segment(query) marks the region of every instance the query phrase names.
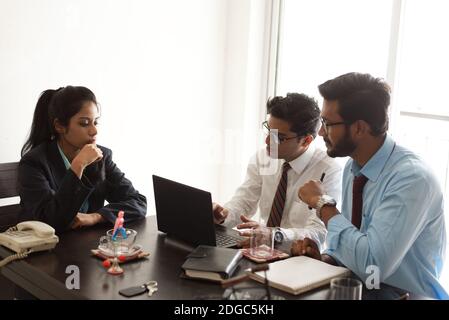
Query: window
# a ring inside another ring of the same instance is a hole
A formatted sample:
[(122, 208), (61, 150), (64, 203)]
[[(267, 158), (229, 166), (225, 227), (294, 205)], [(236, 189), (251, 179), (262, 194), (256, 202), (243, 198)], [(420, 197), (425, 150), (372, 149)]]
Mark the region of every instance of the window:
[[(390, 132), (398, 142), (421, 155), (435, 172), (441, 184), (446, 199), (449, 198), (449, 106), (449, 101), (444, 94), (447, 90), (447, 76), (449, 72), (449, 44), (448, 39), (449, 21), (446, 16), (449, 11), (449, 2), (445, 0), (415, 0), (411, 1), (403, 0), (367, 0), (363, 1), (351, 0), (334, 1), (330, 0), (301, 1), (295, 0), (284, 0), (281, 16), (276, 84), (276, 95), (283, 95), (289, 92), (300, 91), (320, 99), (317, 86), (323, 82), (341, 74), (354, 71), (370, 73), (378, 77), (383, 77), (392, 85), (393, 93), (392, 98)], [(447, 262), (440, 281), (449, 289), (449, 267)], [(446, 214), (446, 229), (449, 221)]]
[(303, 1), (291, 0), (285, 0), (282, 12), (278, 73), (277, 78), (277, 94), (284, 94), (290, 91), (295, 92), (300, 88), (304, 93), (318, 97), (317, 85), (328, 79), (332, 78), (341, 74), (353, 71), (367, 72), (385, 77), (388, 58), (389, 30), (391, 15), (391, 1), (367, 0), (363, 1), (353, 0), (334, 1), (330, 0)]

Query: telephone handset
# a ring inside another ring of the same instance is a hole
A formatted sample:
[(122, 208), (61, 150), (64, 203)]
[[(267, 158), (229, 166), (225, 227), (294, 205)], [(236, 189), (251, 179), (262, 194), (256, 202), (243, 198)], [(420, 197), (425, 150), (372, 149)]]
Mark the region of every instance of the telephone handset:
[[(16, 252), (17, 254), (13, 260), (20, 258), (26, 257), (29, 253), (33, 252), (53, 249), (60, 239), (55, 235), (55, 231), (51, 226), (39, 221), (27, 221), (20, 223), (16, 226), (9, 229), (5, 232), (0, 234), (0, 245), (4, 246)], [(11, 258), (14, 256), (11, 256), (5, 259)]]

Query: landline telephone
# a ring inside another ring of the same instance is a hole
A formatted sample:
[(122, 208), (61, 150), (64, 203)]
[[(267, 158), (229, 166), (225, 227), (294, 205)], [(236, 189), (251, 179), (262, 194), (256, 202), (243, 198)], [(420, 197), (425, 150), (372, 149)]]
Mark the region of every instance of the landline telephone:
[(11, 261), (27, 257), (29, 253), (33, 252), (53, 249), (60, 239), (55, 235), (55, 231), (51, 226), (39, 221), (26, 221), (21, 223), (16, 226), (9, 229), (5, 232), (0, 234), (0, 245), (4, 246), (16, 252), (16, 254), (10, 256), (1, 261), (0, 262), (0, 268)]

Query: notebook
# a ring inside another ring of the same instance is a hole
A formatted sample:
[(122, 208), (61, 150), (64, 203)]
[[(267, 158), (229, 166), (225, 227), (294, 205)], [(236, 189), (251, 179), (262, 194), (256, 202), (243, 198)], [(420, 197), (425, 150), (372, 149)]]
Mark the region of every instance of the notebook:
[[(334, 266), (318, 260), (304, 256), (298, 256), (287, 259), (271, 263), (267, 272), (267, 276), (269, 281), (269, 285), (273, 287), (287, 292), (291, 294), (296, 295), (330, 283), (332, 278), (346, 276), (350, 275), (351, 271), (345, 267)], [(250, 277), (255, 280), (263, 283), (265, 281), (264, 272), (258, 272), (256, 273), (251, 273)]]
[(200, 245), (193, 252), (188, 255), (186, 260), (182, 266), (187, 277), (195, 278), (199, 278), (217, 281), (221, 281), (230, 277), (236, 269), (241, 258), (242, 258), (242, 254), (240, 250), (228, 248)]
[(205, 245), (227, 247), (235, 247), (244, 239), (237, 231), (214, 223), (213, 218), (211, 194), (205, 191), (167, 179), (153, 175), (153, 180), (158, 230), (167, 234), (170, 240), (177, 240), (182, 243), (188, 245), (190, 250), (194, 249), (198, 245)]

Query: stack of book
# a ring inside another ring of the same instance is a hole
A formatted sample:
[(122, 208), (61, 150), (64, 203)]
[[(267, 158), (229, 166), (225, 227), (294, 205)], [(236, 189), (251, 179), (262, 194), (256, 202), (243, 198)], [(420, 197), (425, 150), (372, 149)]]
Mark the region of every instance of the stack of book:
[(227, 279), (232, 276), (238, 265), (238, 263), (242, 257), (241, 250), (203, 245), (199, 245), (193, 252), (188, 255), (186, 260), (182, 266), (186, 277), (193, 278), (203, 279), (220, 282)]

